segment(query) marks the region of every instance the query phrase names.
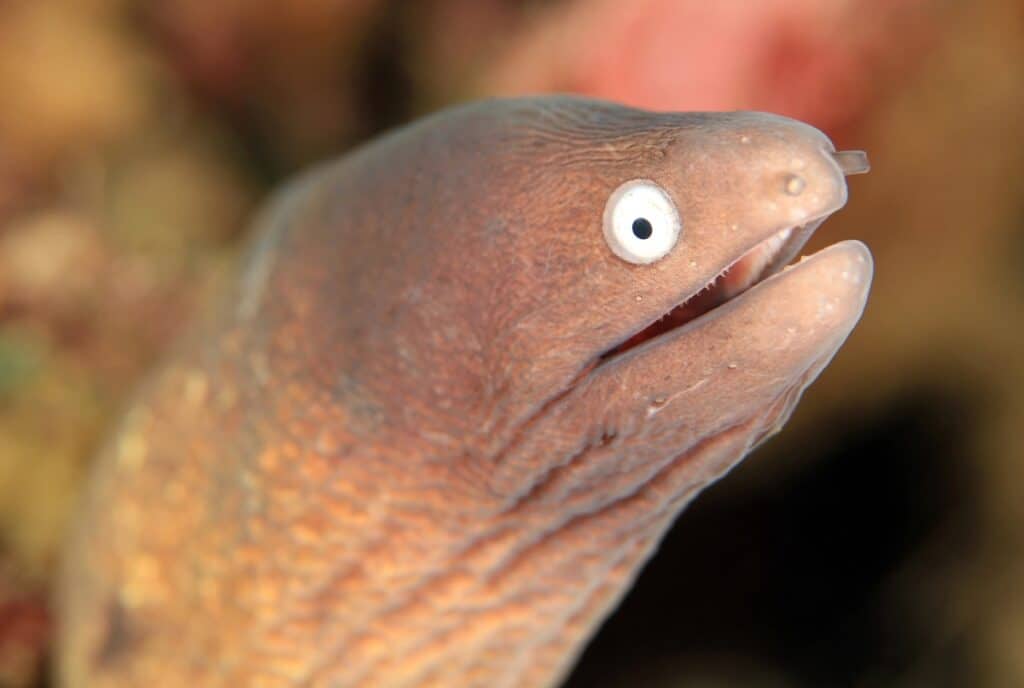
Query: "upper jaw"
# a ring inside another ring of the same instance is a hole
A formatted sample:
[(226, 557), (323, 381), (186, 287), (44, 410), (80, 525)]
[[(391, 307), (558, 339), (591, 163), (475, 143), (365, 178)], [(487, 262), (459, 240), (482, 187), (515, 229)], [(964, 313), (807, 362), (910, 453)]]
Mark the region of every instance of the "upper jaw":
[(704, 287), (683, 297), (676, 305), (645, 327), (628, 335), (625, 339), (606, 350), (598, 360), (602, 364), (632, 349), (695, 320), (724, 303), (738, 296), (759, 282), (779, 272), (792, 261), (818, 228), (834, 210), (830, 210), (799, 225), (787, 226), (773, 232), (730, 260), (708, 279)]
[[(866, 173), (870, 168), (866, 155), (861, 151), (837, 151), (826, 138), (825, 145), (818, 149), (818, 157), (823, 164), (819, 169), (824, 183), (814, 185), (820, 188), (830, 188), (824, 208), (808, 213), (798, 211), (795, 223), (779, 226), (769, 231), (756, 233), (753, 241), (707, 277), (700, 289), (687, 294), (668, 310), (661, 313), (646, 326), (627, 334), (619, 341), (607, 348), (598, 358), (599, 365), (667, 332), (679, 328), (741, 294), (758, 283), (782, 270), (792, 261), (822, 223), (832, 214), (844, 206), (848, 196), (845, 176)], [(805, 181), (800, 179), (802, 190)]]

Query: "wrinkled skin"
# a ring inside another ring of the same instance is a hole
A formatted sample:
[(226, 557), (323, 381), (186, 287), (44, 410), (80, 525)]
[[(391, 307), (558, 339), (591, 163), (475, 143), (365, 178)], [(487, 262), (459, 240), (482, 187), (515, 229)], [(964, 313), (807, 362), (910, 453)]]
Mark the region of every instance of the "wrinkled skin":
[[(838, 244), (766, 280), (694, 321), (611, 357), (605, 354), (699, 290), (744, 252), (785, 227), (828, 215), (846, 202), (846, 184), (824, 136), (806, 125), (764, 114), (653, 114), (592, 101), (557, 97), (482, 103), (448, 111), (396, 132), (300, 179), (276, 198), (261, 219), (255, 242), (224, 300), (146, 387), (98, 463), (67, 557), (61, 594), (62, 630), (59, 671), (67, 686), (119, 686), (537, 686), (557, 683), (625, 591), (683, 506), (784, 422), (800, 394), (836, 352), (863, 310), (871, 274), (870, 255), (856, 241)], [(684, 221), (680, 241), (664, 259), (649, 265), (628, 264), (611, 253), (601, 233), (605, 200), (620, 183), (633, 178), (653, 179), (670, 193)], [(807, 183), (800, 194), (786, 195), (782, 181), (796, 171)]]

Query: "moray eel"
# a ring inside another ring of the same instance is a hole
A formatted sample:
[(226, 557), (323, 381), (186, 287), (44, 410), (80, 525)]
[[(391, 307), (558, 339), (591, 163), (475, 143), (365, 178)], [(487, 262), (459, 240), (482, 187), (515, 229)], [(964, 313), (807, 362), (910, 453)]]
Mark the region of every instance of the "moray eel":
[(820, 131), (791, 119), (760, 113), (657, 114), (577, 97), (542, 97), (467, 104), (409, 125), (301, 177), (273, 199), (259, 220), (254, 241), (218, 303), (140, 393), (98, 461), (68, 548), (60, 592), (59, 675), (66, 686), (545, 686), (559, 683), (685, 505), (785, 422), (803, 390), (832, 358), (863, 312), (873, 269), (870, 254), (860, 242), (844, 241), (786, 268), (813, 230), (848, 199), (845, 174), (867, 170), (863, 153), (838, 153)]

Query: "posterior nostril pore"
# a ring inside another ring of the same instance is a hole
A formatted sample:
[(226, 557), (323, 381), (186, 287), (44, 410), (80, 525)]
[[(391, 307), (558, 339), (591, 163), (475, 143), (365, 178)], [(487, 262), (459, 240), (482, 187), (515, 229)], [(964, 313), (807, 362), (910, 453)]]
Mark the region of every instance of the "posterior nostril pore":
[(804, 190), (806, 183), (802, 177), (794, 174), (787, 174), (784, 180), (784, 190), (786, 194), (793, 196), (797, 196)]
[(857, 150), (852, 150), (848, 151), (840, 151), (832, 152), (833, 157), (845, 176), (853, 175), (866, 173), (870, 171), (870, 164), (866, 152)]

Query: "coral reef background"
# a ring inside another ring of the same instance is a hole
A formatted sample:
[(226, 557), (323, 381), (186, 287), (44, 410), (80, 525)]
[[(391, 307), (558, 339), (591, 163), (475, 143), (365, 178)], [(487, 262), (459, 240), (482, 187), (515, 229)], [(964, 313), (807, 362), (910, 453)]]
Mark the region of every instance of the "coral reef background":
[(809, 393), (789, 427), (685, 513), (618, 612), (606, 624), (570, 679), (570, 686), (1024, 686), (1024, 597), (1016, 591), (1024, 572), (1024, 40), (1024, 5), (1012, 0), (635, 0), (427, 0), (411, 3), (394, 0), (8, 0), (0, 4), (0, 687), (46, 687), (46, 661), (53, 623), (47, 600), (62, 537), (91, 456), (139, 380), (188, 323), (214, 273), (229, 262), (246, 233), (246, 219), (270, 188), (305, 165), (342, 153), (367, 137), (449, 103), (487, 95), (569, 90), (655, 109), (761, 109), (796, 116), (825, 130), (842, 146), (868, 149), (875, 170), (851, 181), (852, 203), (821, 230), (815, 246), (852, 236), (867, 241), (877, 258), (877, 282), (866, 316), (846, 347)]

